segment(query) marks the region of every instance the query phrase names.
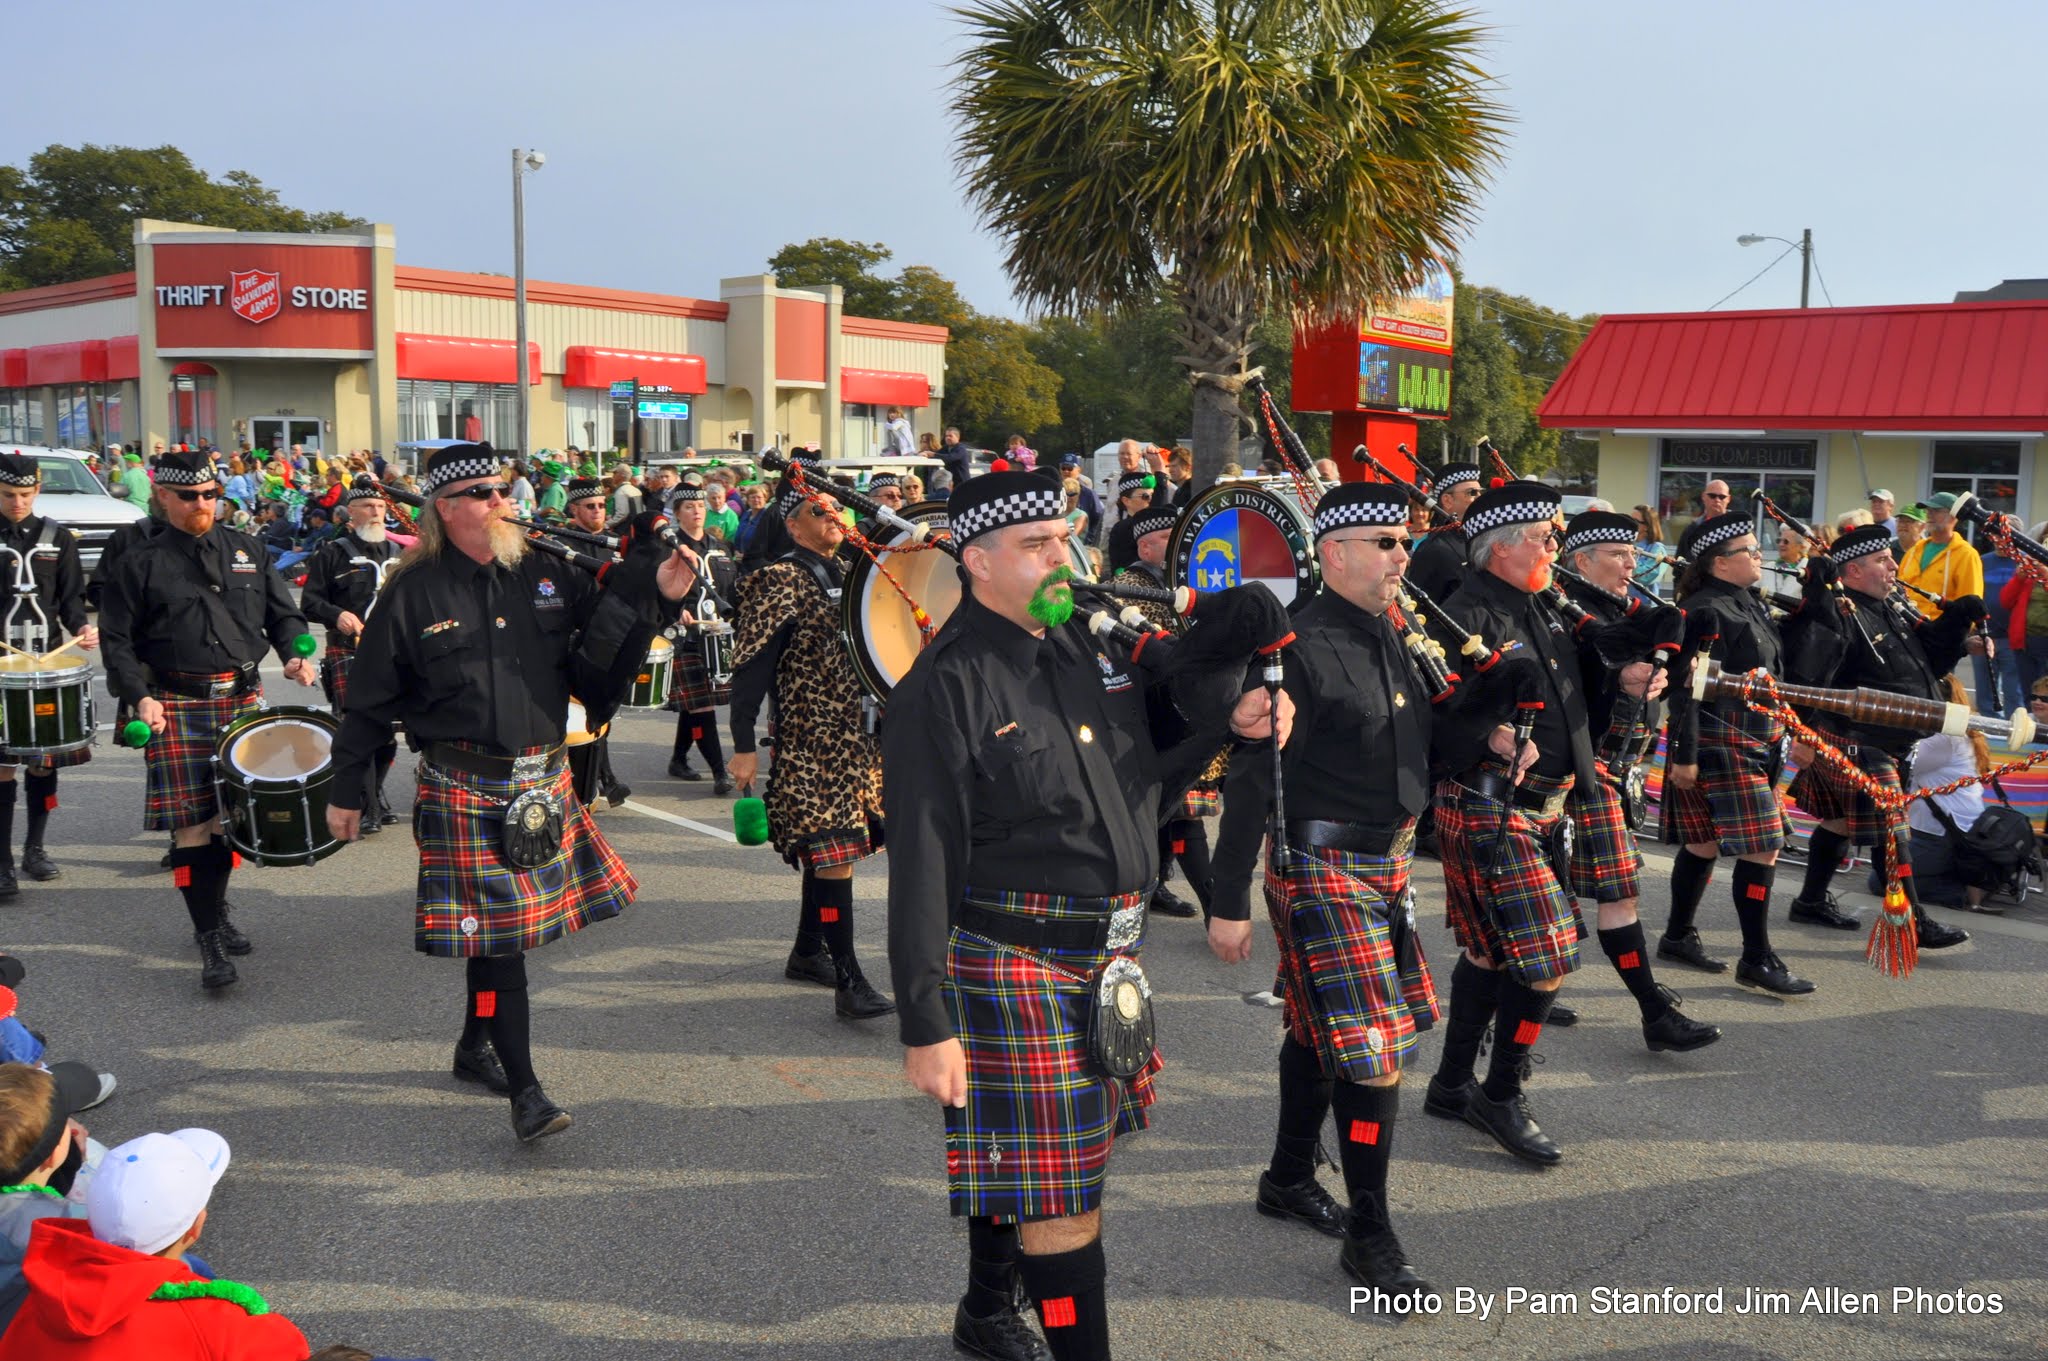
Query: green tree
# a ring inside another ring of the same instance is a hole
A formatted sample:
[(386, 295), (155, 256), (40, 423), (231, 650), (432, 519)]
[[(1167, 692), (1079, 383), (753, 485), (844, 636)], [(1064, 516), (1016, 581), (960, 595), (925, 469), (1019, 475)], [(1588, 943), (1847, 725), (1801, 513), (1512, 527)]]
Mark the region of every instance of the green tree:
[(1260, 315), (1277, 307), (1316, 317), (1356, 314), (1452, 254), (1497, 156), (1504, 124), (1476, 55), (1483, 31), (1441, 0), (972, 0), (960, 13), (970, 42), (957, 64), (953, 101), (969, 198), (1005, 246), (1007, 271), (1026, 304), (1061, 313), (1142, 306), (1165, 291), (1181, 312), (1176, 358), (1191, 378), (1197, 480), (1209, 479), (1236, 452), (1241, 391)]
[(1589, 483), (1595, 472), (1597, 444), (1538, 424), (1537, 409), (1598, 316), (1575, 317), (1495, 287), (1458, 285), (1451, 436), (1468, 450), (1480, 435), (1490, 435), (1515, 469), (1526, 476), (1553, 476), (1573, 486)]
[(337, 212), (311, 212), (289, 207), (254, 175), (236, 170), (215, 181), (175, 147), (142, 148), (52, 145), (30, 157), (26, 167), (0, 166), (0, 291), (72, 281), (134, 269), (133, 221), (141, 217), (252, 231), (319, 232), (361, 229), (362, 220)]
[(768, 267), (782, 286), (798, 288), (837, 284), (844, 290), (844, 309), (853, 315), (883, 320), (897, 319), (895, 311), (895, 282), (873, 272), (894, 254), (882, 243), (866, 243), (829, 238), (813, 238), (805, 242), (786, 244), (769, 259)]

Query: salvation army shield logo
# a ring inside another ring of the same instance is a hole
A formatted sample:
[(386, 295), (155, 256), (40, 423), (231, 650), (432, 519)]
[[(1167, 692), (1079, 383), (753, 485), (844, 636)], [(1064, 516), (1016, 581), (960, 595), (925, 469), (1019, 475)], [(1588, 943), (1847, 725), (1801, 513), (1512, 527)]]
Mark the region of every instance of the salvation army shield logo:
[(281, 310), (282, 294), (277, 271), (230, 271), (229, 300), (232, 312), (247, 321), (260, 324), (275, 317)]

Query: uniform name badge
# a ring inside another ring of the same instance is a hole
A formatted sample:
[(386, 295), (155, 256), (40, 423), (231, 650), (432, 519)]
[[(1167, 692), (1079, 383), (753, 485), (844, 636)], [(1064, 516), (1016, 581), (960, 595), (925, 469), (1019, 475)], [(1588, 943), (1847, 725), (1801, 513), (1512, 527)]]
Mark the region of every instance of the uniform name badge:
[(504, 811), (501, 835), (501, 848), (508, 862), (517, 869), (528, 870), (549, 863), (561, 854), (564, 835), (564, 811), (562, 802), (550, 789), (529, 789), (515, 797)]
[(1105, 1075), (1126, 1081), (1142, 1072), (1151, 1061), (1156, 1048), (1154, 1014), (1149, 983), (1137, 961), (1126, 956), (1116, 956), (1093, 979), (1088, 1039), (1091, 1056)]

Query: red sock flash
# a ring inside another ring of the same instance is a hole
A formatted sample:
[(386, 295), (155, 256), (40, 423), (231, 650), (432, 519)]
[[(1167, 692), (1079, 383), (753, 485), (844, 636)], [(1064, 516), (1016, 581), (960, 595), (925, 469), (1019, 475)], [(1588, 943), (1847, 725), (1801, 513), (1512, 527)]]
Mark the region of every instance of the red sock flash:
[(1641, 967), (1641, 960), (1639, 952), (1631, 950), (1619, 956), (1616, 962), (1619, 969), (1626, 970), (1633, 970)]
[(1348, 1137), (1351, 1142), (1374, 1146), (1378, 1143), (1381, 1131), (1381, 1124), (1375, 1121), (1353, 1120), (1349, 1128)]
[(1540, 1023), (1524, 1018), (1519, 1023), (1512, 1042), (1518, 1046), (1531, 1046), (1537, 1042), (1542, 1027)]
[(496, 1007), (496, 991), (479, 991), (475, 996), (475, 1016), (479, 1019), (489, 1019), (495, 1017)]
[(1073, 1326), (1077, 1321), (1074, 1301), (1072, 1297), (1060, 1297), (1039, 1302), (1039, 1309), (1043, 1326), (1047, 1328), (1055, 1328)]

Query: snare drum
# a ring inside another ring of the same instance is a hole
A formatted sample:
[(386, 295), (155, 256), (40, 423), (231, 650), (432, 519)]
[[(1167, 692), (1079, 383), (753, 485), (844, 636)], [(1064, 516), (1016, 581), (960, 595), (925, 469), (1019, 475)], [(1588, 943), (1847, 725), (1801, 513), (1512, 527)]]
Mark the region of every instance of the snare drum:
[(580, 702), (570, 699), (568, 708), (564, 741), (571, 772), (573, 790), (578, 800), (587, 805), (593, 802), (597, 794), (599, 770), (599, 749), (596, 744), (608, 731), (608, 724), (594, 732), (588, 731), (586, 710)]
[(311, 865), (338, 850), (342, 843), (327, 832), (326, 813), (334, 771), (331, 749), (340, 724), (331, 713), (309, 707), (280, 706), (250, 711), (229, 723), (216, 740), (212, 766), (226, 840), (237, 851), (259, 865)]
[(0, 659), (0, 748), (17, 758), (31, 760), (71, 752), (90, 746), (94, 737), (94, 708), (91, 688), (92, 670), (89, 664), (44, 667), (38, 658), (12, 655)]
[(730, 687), (734, 668), (735, 630), (731, 623), (723, 620), (705, 620), (694, 626), (702, 664), (710, 685), (716, 690)]
[(674, 645), (668, 637), (657, 634), (651, 641), (646, 660), (629, 689), (622, 708), (660, 708), (665, 704), (670, 691), (676, 660)]
[(1289, 612), (1302, 608), (1319, 590), (1320, 572), (1313, 545), (1312, 511), (1303, 509), (1290, 479), (1262, 479), (1217, 483), (1189, 504), (1172, 531), (1168, 547), (1169, 585), (1186, 585), (1199, 594), (1259, 582), (1267, 586)]

